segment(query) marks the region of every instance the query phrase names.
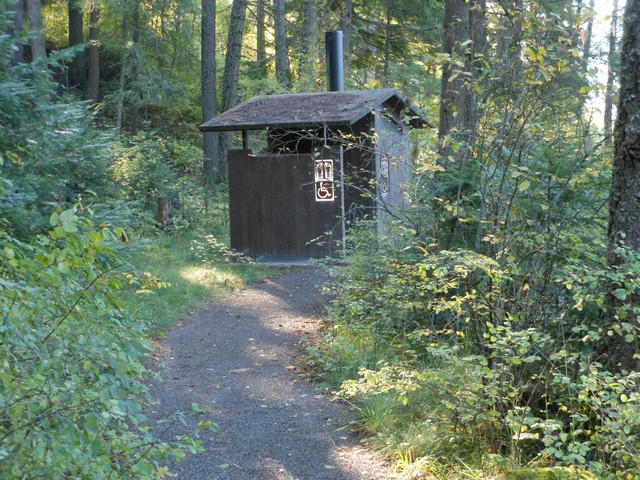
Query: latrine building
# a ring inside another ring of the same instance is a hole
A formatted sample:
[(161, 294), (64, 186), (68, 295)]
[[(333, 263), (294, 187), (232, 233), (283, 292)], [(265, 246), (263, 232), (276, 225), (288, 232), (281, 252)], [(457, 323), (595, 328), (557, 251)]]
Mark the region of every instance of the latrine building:
[[(232, 249), (255, 258), (315, 258), (340, 255), (344, 249), (347, 230), (354, 220), (365, 218), (377, 219), (381, 229), (389, 213), (405, 207), (406, 187), (411, 168), (409, 129), (423, 127), (427, 121), (394, 89), (378, 89), (374, 90), (346, 91), (258, 96), (227, 111), (200, 126), (202, 132), (229, 131), (242, 132), (243, 149), (228, 151), (229, 210)], [(262, 131), (262, 148), (254, 153), (250, 131)]]

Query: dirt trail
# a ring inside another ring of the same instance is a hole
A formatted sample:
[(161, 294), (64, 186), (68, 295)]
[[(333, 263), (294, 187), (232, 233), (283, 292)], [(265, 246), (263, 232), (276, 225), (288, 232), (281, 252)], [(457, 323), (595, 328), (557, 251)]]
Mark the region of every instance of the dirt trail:
[[(320, 393), (297, 373), (295, 363), (302, 353), (306, 337), (318, 330), (324, 300), (320, 290), (325, 278), (320, 269), (308, 268), (293, 271), (255, 285), (208, 306), (179, 324), (161, 344), (159, 351), (162, 362), (166, 365), (165, 380), (151, 386), (153, 398), (158, 401), (151, 416), (161, 419), (176, 411), (186, 411), (188, 427), (172, 426), (169, 436), (188, 431), (199, 421), (211, 420), (219, 426), (218, 432), (203, 434), (204, 453), (189, 456), (170, 468), (178, 479), (271, 480), (368, 480), (393, 478), (381, 458), (364, 447), (348, 428), (349, 414), (346, 408)], [(192, 414), (192, 403), (197, 403), (205, 413)]]

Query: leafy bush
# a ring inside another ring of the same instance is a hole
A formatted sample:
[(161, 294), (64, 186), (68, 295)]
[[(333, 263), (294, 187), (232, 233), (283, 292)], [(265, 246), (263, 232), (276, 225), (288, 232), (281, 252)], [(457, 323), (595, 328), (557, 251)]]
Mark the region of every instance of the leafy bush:
[[(209, 205), (221, 192), (205, 192), (201, 182), (203, 158), (201, 149), (184, 140), (162, 138), (153, 133), (141, 133), (135, 136), (123, 137), (116, 146), (114, 152), (116, 160), (112, 168), (113, 177), (120, 189), (123, 202), (138, 202), (142, 207), (141, 211), (144, 218), (137, 224), (142, 228), (155, 224), (155, 208), (157, 197), (168, 197), (171, 205), (171, 229), (184, 231), (196, 229), (209, 222)], [(221, 212), (225, 217), (227, 212)]]
[(200, 177), (202, 162), (202, 154), (201, 150), (184, 141), (164, 139), (150, 134), (142, 133), (135, 136), (123, 138), (116, 148), (115, 153), (117, 160), (113, 166), (114, 178), (121, 188), (124, 198), (131, 200), (142, 200), (148, 203), (154, 203), (157, 196), (175, 196), (174, 203), (179, 200), (180, 194), (187, 191), (192, 186), (187, 178), (196, 179)]
[[(44, 100), (41, 89), (53, 88), (48, 81), (49, 72), (40, 68), (22, 65), (4, 68), (0, 65), (0, 123), (3, 127), (0, 131), (0, 153), (4, 159), (3, 177), (10, 182), (10, 187), (5, 190), (0, 202), (0, 215), (6, 220), (5, 226), (23, 239), (45, 227), (47, 217), (42, 206), (49, 202), (64, 203), (73, 203), (83, 196), (92, 196), (98, 191), (104, 196), (115, 194), (108, 173), (112, 139), (110, 133), (97, 130), (93, 125), (93, 116), (85, 104), (66, 98)], [(4, 46), (0, 38), (0, 49)]]
[(0, 477), (5, 478), (107, 478), (112, 476), (155, 479), (167, 476), (167, 469), (160, 464), (169, 457), (183, 457), (185, 449), (197, 451), (198, 442), (188, 437), (173, 446), (154, 439), (145, 423), (144, 410), (149, 399), (142, 377), (148, 373), (144, 365), (144, 358), (150, 347), (144, 339), (147, 326), (136, 320), (121, 301), (121, 290), (132, 285), (142, 291), (162, 284), (150, 277), (142, 278), (133, 276), (108, 246), (109, 241), (118, 240), (124, 233), (105, 224), (96, 229), (79, 208), (53, 212), (50, 221), (52, 229), (47, 235), (37, 235), (30, 243), (23, 243), (0, 230), (0, 314), (3, 320), (0, 330), (0, 425)]
[[(640, 416), (639, 373), (608, 369), (606, 351), (611, 342), (635, 342), (636, 332), (628, 317), (632, 314), (624, 303), (616, 307), (618, 321), (604, 323), (598, 313), (607, 311), (607, 301), (602, 285), (617, 285), (616, 299), (635, 296), (640, 262), (628, 254), (626, 264), (610, 271), (597, 257), (590, 261), (569, 261), (548, 280), (553, 288), (541, 290), (526, 287), (535, 277), (524, 274), (518, 265), (504, 264), (474, 252), (438, 250), (411, 259), (404, 253), (394, 253), (377, 246), (377, 253), (353, 254), (346, 267), (338, 267), (337, 302), (329, 309), (334, 328), (313, 358), (323, 364), (326, 378), (340, 384), (340, 394), (354, 403), (362, 418), (362, 430), (373, 436), (371, 440), (400, 461), (414, 464), (420, 460), (431, 475), (443, 464), (456, 469), (456, 458), (464, 458), (468, 468), (487, 469), (481, 459), (490, 451), (493, 464), (503, 471), (525, 465), (578, 467), (602, 478), (633, 478), (639, 474)], [(542, 301), (539, 292), (556, 295), (557, 300), (537, 318), (522, 313)]]

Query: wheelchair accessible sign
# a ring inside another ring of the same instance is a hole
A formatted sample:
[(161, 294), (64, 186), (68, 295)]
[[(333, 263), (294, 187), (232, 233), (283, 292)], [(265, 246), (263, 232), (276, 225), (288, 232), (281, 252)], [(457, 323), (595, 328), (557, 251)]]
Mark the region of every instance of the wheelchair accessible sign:
[(315, 198), (316, 202), (332, 202), (335, 200), (334, 181), (334, 175), (333, 160), (321, 159), (314, 161), (315, 191)]

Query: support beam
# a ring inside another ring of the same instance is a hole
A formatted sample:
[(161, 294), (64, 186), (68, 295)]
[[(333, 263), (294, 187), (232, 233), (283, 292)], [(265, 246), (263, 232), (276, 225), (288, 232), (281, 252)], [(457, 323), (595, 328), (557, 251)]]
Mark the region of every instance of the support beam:
[(248, 132), (247, 130), (242, 130), (242, 143), (244, 151), (249, 149)]

